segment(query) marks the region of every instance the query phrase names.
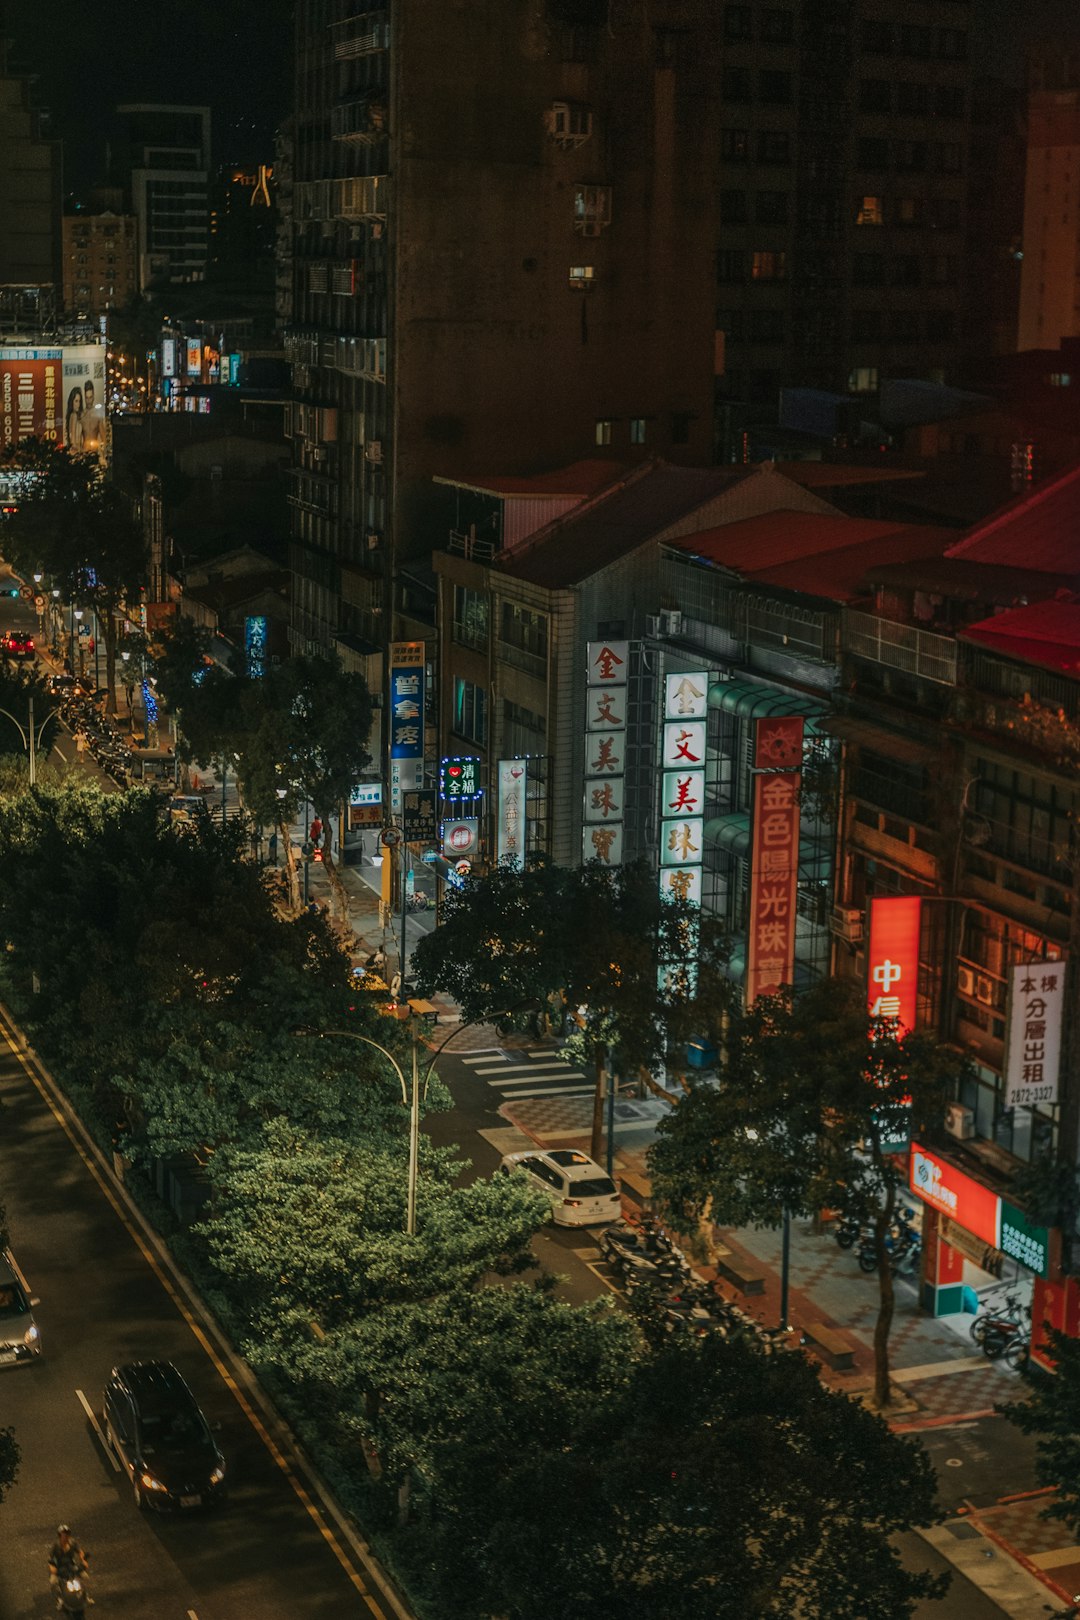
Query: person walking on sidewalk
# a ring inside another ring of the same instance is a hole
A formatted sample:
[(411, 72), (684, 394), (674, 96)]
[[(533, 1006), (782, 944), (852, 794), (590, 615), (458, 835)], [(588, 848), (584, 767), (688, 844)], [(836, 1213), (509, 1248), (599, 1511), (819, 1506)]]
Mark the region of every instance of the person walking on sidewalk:
[(320, 817), (316, 816), (310, 824), (309, 833), (309, 837), (312, 844), (316, 849), (320, 846), (322, 839), (323, 825)]

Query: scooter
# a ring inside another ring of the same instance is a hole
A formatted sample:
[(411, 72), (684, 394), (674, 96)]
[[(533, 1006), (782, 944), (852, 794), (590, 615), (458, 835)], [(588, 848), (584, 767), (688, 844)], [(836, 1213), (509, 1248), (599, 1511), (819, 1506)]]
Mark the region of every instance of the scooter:
[(71, 1568), (64, 1573), (58, 1576), (54, 1584), (57, 1595), (57, 1611), (77, 1620), (84, 1620), (89, 1600), (85, 1576), (79, 1569)]
[(659, 1226), (641, 1229), (623, 1222), (605, 1229), (598, 1240), (601, 1251), (607, 1261), (615, 1261), (620, 1253), (649, 1258), (675, 1254), (680, 1252)]

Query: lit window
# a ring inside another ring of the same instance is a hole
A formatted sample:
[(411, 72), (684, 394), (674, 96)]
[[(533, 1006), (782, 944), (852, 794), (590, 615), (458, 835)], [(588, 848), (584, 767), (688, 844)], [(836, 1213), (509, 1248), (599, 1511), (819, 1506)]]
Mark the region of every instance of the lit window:
[(588, 290), (594, 285), (596, 273), (595, 266), (591, 265), (570, 266), (569, 275), (569, 284), (572, 289)]
[(776, 281), (786, 279), (786, 255), (783, 251), (765, 250), (758, 250), (753, 252), (751, 275), (753, 280), (762, 281)]
[(878, 386), (878, 367), (855, 367), (849, 374), (849, 390), (854, 393), (874, 392)]
[(882, 225), (884, 221), (883, 199), (879, 196), (864, 196), (861, 200), (861, 204), (857, 211), (856, 224), (860, 226), (871, 225)]
[(597, 446), (607, 446), (611, 444), (613, 423), (611, 419), (597, 419), (595, 423), (595, 442)]
[(632, 418), (630, 422), (630, 443), (636, 445), (643, 445), (646, 441), (646, 418)]

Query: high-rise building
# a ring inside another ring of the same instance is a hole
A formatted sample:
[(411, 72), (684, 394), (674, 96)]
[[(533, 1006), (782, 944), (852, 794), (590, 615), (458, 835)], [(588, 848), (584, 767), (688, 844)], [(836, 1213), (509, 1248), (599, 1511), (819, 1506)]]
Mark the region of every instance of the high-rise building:
[[(48, 136), (48, 113), (32, 104), (29, 79), (7, 71), (6, 42), (0, 37), (0, 289), (19, 290), (20, 305), (31, 290), (58, 289), (60, 281), (60, 230), (62, 185), (60, 144)], [(33, 308), (26, 311), (33, 325)]]
[(138, 291), (137, 219), (132, 215), (122, 215), (108, 211), (97, 214), (81, 211), (63, 218), (63, 300), (66, 313), (77, 320), (96, 320), (110, 311), (121, 310), (132, 302)]
[(968, 45), (971, 6), (963, 0), (746, 0), (722, 5), (724, 65), (720, 84), (724, 106), (719, 175), (721, 223), (717, 268), (717, 328), (723, 332), (724, 371), (718, 385), (721, 421), (760, 418), (775, 409), (779, 389), (789, 385), (868, 393), (889, 378), (953, 379), (959, 362), (971, 78)]
[(665, 0), (610, 9), (603, 0), (478, 0), (446, 7), (426, 0), (301, 0), (296, 9), (296, 72), (288, 187), (280, 200), (291, 213), (285, 315), (293, 373), (293, 645), (331, 648), (356, 661), (391, 635), (398, 570), (448, 544), (447, 490), (433, 479), (528, 474), (599, 455), (630, 464), (658, 454), (674, 462), (707, 463), (713, 456), (716, 52), (719, 44), (715, 0)]
[(1080, 334), (1080, 69), (1076, 58), (1064, 58), (1054, 79), (1047, 79), (1042, 61), (1034, 62), (1029, 96), (1018, 349), (1055, 349), (1062, 338)]
[(155, 104), (131, 104), (117, 108), (122, 133), (112, 152), (115, 177), (124, 185), (138, 223), (140, 290), (153, 283), (199, 282), (205, 277), (209, 247), (210, 111), (208, 107)]

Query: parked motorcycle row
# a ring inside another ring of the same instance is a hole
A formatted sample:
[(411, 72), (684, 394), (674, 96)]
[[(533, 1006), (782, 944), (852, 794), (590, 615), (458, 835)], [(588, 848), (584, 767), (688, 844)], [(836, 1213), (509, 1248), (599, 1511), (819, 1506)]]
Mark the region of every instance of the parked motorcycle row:
[[(896, 1213), (885, 1238), (885, 1246), (892, 1275), (914, 1276), (918, 1273), (921, 1257), (921, 1236), (913, 1224), (915, 1213), (913, 1208), (903, 1206)], [(872, 1227), (863, 1224), (849, 1217), (841, 1217), (835, 1227), (836, 1242), (843, 1249), (858, 1248), (857, 1258), (860, 1270), (869, 1275), (878, 1269), (878, 1260)]]
[(117, 728), (102, 712), (101, 701), (104, 694), (99, 694), (76, 681), (62, 684), (57, 681), (61, 719), (75, 737), (84, 737), (86, 747), (103, 771), (122, 787), (127, 786), (131, 772), (133, 756)]
[(1031, 1311), (1021, 1300), (1017, 1293), (1005, 1291), (1002, 1299), (994, 1296), (985, 1301), (986, 1308), (975, 1317), (970, 1328), (971, 1337), (980, 1347), (984, 1355), (991, 1360), (1002, 1358), (1013, 1368), (1020, 1369), (1026, 1366), (1030, 1353)]
[(701, 1337), (711, 1335), (753, 1341), (767, 1354), (793, 1343), (790, 1333), (781, 1328), (768, 1328), (719, 1293), (714, 1285), (694, 1276), (685, 1255), (653, 1217), (644, 1214), (632, 1222), (628, 1218), (604, 1230), (599, 1239), (601, 1253), (620, 1277), (621, 1286), (633, 1308), (662, 1325), (666, 1333), (685, 1333)]

